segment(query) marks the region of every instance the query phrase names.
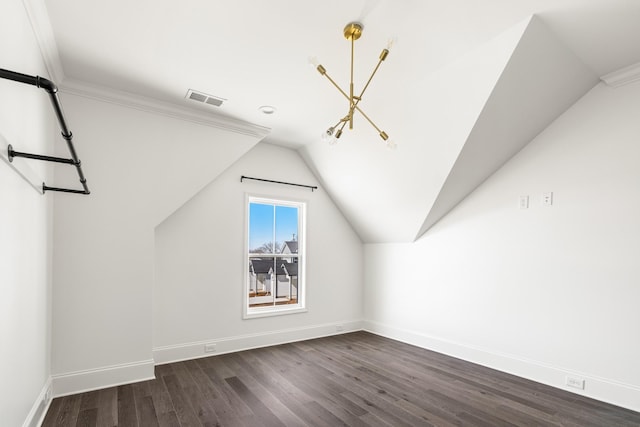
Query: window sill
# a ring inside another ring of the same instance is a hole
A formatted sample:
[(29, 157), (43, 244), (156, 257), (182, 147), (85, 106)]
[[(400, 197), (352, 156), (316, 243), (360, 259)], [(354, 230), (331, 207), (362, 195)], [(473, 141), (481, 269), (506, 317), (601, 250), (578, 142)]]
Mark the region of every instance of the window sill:
[(253, 309), (248, 311), (244, 314), (243, 319), (249, 319), (267, 317), (286, 315), (292, 314), (303, 313), (309, 311), (303, 307), (296, 307), (294, 308), (280, 308), (274, 309), (270, 308), (261, 310), (259, 309)]

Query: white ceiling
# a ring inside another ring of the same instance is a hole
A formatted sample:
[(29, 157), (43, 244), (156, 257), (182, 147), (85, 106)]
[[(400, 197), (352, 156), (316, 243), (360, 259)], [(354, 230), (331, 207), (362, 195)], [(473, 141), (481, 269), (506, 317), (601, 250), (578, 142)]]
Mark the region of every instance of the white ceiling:
[[(106, 1), (45, 0), (64, 75), (64, 83), (83, 82), (196, 109), (212, 115), (221, 114), (271, 128), (265, 142), (297, 148), (365, 242), (413, 241), (598, 81), (597, 77), (640, 61), (640, 1), (634, 0), (351, 0), (347, 1), (257, 0), (114, 0)], [(356, 42), (355, 68), (356, 93), (362, 86), (390, 37), (398, 39), (359, 106), (398, 143), (398, 151), (388, 152), (372, 127), (357, 115), (354, 131), (346, 131), (336, 147), (326, 147), (319, 139), (320, 133), (346, 113), (346, 101), (307, 61), (315, 55), (341, 87), (348, 88), (349, 44), (342, 36), (343, 26), (352, 20), (364, 23), (363, 37)], [(183, 99), (189, 88), (228, 99), (219, 109)], [(261, 105), (274, 105), (278, 111), (269, 117), (257, 111)], [(510, 127), (501, 126), (508, 116)]]

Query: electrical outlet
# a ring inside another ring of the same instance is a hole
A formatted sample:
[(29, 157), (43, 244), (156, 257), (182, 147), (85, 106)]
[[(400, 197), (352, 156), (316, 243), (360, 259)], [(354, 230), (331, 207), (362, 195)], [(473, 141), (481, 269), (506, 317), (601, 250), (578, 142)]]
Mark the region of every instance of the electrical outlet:
[(529, 196), (520, 196), (519, 199), (519, 208), (522, 209), (528, 209), (529, 205)]
[(567, 386), (579, 389), (584, 390), (585, 386), (585, 380), (581, 378), (569, 376), (567, 376), (566, 379), (566, 384)]
[(211, 353), (216, 352), (216, 344), (214, 343), (210, 343), (212, 344), (205, 344), (204, 349), (205, 353)]
[(545, 206), (552, 206), (553, 204), (553, 192), (547, 192), (542, 194), (542, 204)]
[(336, 324), (336, 332), (342, 332), (344, 330), (344, 326), (342, 324), (338, 324), (337, 326)]

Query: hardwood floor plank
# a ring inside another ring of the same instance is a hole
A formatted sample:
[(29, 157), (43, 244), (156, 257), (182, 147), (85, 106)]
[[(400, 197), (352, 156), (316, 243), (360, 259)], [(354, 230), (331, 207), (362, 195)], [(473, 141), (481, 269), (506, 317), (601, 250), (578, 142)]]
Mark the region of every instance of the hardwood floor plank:
[(119, 425), (136, 426), (138, 425), (133, 385), (129, 384), (129, 385), (118, 386), (117, 389), (118, 422)]
[(130, 426), (195, 427), (238, 426), (242, 427), (277, 426), (382, 426), (386, 427), (421, 426), (521, 426), (640, 427), (640, 413), (631, 411), (440, 354), (364, 332), (342, 335), (156, 366), (157, 379), (54, 399), (44, 419), (43, 427), (95, 426), (100, 427)]
[(220, 399), (235, 415), (238, 419), (251, 419), (254, 415), (250, 408), (244, 403), (232, 389), (229, 384), (224, 381), (228, 376), (223, 375), (229, 375), (226, 367), (218, 357), (200, 359), (203, 367), (203, 371), (210, 381), (215, 389), (220, 395)]
[(53, 426), (75, 426), (78, 416), (81, 403), (82, 395), (73, 395), (71, 396), (66, 396), (62, 398), (61, 406), (56, 419), (54, 422)]
[(247, 387), (238, 377), (234, 376), (225, 380), (265, 426), (274, 427), (283, 427), (286, 425), (276, 417), (267, 406), (250, 391)]
[(263, 386), (254, 375), (256, 371), (251, 369), (239, 354), (227, 354), (223, 359), (224, 363), (237, 374), (237, 377), (262, 403), (277, 418), (286, 426), (296, 427), (304, 424), (303, 420), (277, 397), (278, 389), (271, 389)]
[(220, 421), (213, 406), (206, 390), (201, 389), (187, 368), (186, 362), (181, 362), (174, 365), (174, 371), (178, 379), (182, 385), (182, 389), (186, 398), (189, 402), (200, 422), (204, 426), (214, 426), (219, 425)]
[(54, 426), (60, 410), (62, 406), (62, 398), (54, 398), (51, 403), (47, 412), (43, 420), (42, 426), (47, 427)]
[(194, 380), (198, 389), (202, 395), (202, 397), (208, 404), (217, 418), (220, 425), (233, 425), (234, 420), (240, 416), (227, 401), (223, 393), (218, 390), (215, 385), (201, 367), (197, 361), (186, 362), (186, 366)]
[(97, 409), (98, 409), (96, 425), (98, 427), (113, 427), (118, 426), (118, 416), (117, 393), (117, 388), (113, 387), (98, 391), (97, 404)]
[[(174, 426), (179, 425), (179, 423), (176, 416), (174, 407), (161, 375), (159, 375), (157, 367), (156, 368), (156, 380), (150, 381), (150, 391), (156, 416), (159, 426)], [(166, 371), (160, 368), (160, 372), (166, 372)], [(175, 418), (175, 423), (172, 423)]]
[(156, 412), (153, 403), (152, 396), (145, 396), (136, 400), (136, 404), (138, 420), (138, 427), (158, 427), (159, 425)]
[(314, 401), (300, 386), (300, 382), (292, 379), (278, 370), (274, 369), (272, 365), (265, 360), (264, 355), (263, 349), (249, 352), (242, 352), (242, 358), (249, 360), (246, 369), (259, 382), (276, 398), (302, 421), (302, 425), (316, 426), (320, 425), (324, 425), (324, 422), (319, 422), (305, 410), (304, 404)]
[(181, 427), (180, 423), (174, 411), (169, 412), (159, 415), (157, 418), (159, 427)]
[(325, 408), (316, 401), (312, 401), (304, 405), (309, 412), (313, 416), (319, 420), (321, 420), (329, 426), (349, 426), (344, 422), (338, 418)]
[(342, 394), (343, 398), (352, 402), (358, 405), (362, 405), (366, 408), (368, 413), (371, 413), (380, 419), (389, 424), (397, 427), (419, 425), (421, 425), (419, 421), (415, 424), (412, 424), (404, 421), (388, 411), (384, 408), (371, 401), (365, 396), (357, 394), (348, 391)]
[(97, 408), (98, 406), (98, 401), (99, 391), (92, 391), (83, 394), (81, 398), (80, 411)]
[[(333, 374), (324, 372), (320, 375), (312, 371), (320, 368), (311, 364), (307, 365), (297, 362), (287, 370), (287, 375), (295, 379), (296, 385), (313, 399), (312, 402), (321, 406), (331, 412), (343, 422), (352, 425), (361, 425), (361, 419), (358, 417), (365, 412), (363, 409), (343, 398), (341, 394), (345, 389), (340, 386), (332, 377)], [(272, 364), (277, 363), (279, 359), (285, 356), (276, 352), (265, 357), (266, 362)], [(317, 417), (311, 419), (316, 421)]]
[(168, 375), (164, 375), (162, 379), (170, 396), (177, 418), (181, 425), (198, 427), (202, 425), (199, 420), (181, 386), (175, 373)]
[(93, 408), (89, 409), (85, 409), (80, 411), (77, 418), (76, 427), (95, 427), (97, 422), (97, 412), (98, 412), (97, 408)]
[(396, 402), (397, 406), (415, 415), (420, 417), (430, 424), (441, 427), (446, 427), (460, 425), (460, 421), (454, 416), (446, 412), (440, 410), (437, 406), (430, 404), (428, 405), (428, 409), (416, 405), (405, 399), (401, 399)]
[(392, 425), (385, 422), (373, 414), (372, 413), (368, 413), (360, 417), (363, 422), (368, 426), (379, 427), (393, 427)]
[[(363, 371), (361, 366), (355, 365), (349, 367), (343, 364), (338, 355), (323, 357), (317, 357), (320, 355), (316, 354), (307, 356), (318, 366), (322, 366), (333, 375), (332, 380), (338, 384), (358, 395), (366, 397), (365, 404), (369, 405), (373, 400), (375, 405), (389, 408), (391, 411), (395, 411), (395, 407), (397, 402), (400, 398), (382, 388), (380, 384), (376, 384), (374, 380), (374, 376), (368, 375), (366, 370)], [(398, 410), (396, 415), (400, 415), (399, 419), (404, 419), (409, 423), (424, 425), (429, 425), (428, 421), (407, 411)], [(355, 405), (362, 411), (367, 411), (361, 407)]]

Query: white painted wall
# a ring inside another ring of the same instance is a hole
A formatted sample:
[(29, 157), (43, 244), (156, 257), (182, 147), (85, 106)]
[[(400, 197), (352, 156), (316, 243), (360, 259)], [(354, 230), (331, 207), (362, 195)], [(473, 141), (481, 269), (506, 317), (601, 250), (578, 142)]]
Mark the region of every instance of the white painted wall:
[[(584, 394), (640, 411), (640, 341), (638, 337), (640, 289), (640, 169), (637, 164), (640, 157), (640, 83), (615, 89), (599, 84), (415, 243), (365, 245), (365, 314), (367, 329), (563, 388), (567, 372), (587, 379)], [(542, 192), (553, 191), (554, 206), (541, 206)], [(530, 195), (530, 209), (519, 210), (518, 196)]]
[[(51, 223), (52, 199), (50, 195), (44, 196), (19, 176), (5, 160), (7, 144), (12, 144), (17, 151), (51, 153), (55, 138), (53, 114), (46, 92), (31, 86), (0, 79), (0, 177), (0, 293), (0, 424), (8, 426), (34, 425), (44, 410), (42, 398), (47, 386), (50, 372), (51, 258)], [(48, 76), (24, 7), (20, 0), (7, 0), (0, 3), (0, 67), (25, 74)], [(29, 169), (32, 176), (48, 182), (52, 174), (48, 166), (15, 158), (14, 165), (21, 170)]]
[[(154, 227), (252, 147), (259, 138), (124, 106), (63, 92), (62, 98), (91, 192), (91, 196), (56, 195), (53, 270), (54, 292), (52, 367), (54, 392), (58, 395), (153, 377), (152, 342), (152, 288), (154, 268)], [(61, 170), (56, 179), (66, 178)]]
[[(362, 316), (362, 243), (323, 188), (313, 192), (308, 189), (250, 181), (239, 182), (242, 175), (289, 182), (316, 185), (317, 181), (296, 151), (267, 144), (259, 144), (155, 229), (155, 273), (153, 329), (156, 360), (160, 362), (178, 358), (196, 357), (203, 354), (203, 341), (217, 341), (219, 352), (336, 332), (336, 323), (359, 329)], [(308, 312), (281, 316), (243, 320), (244, 275), (245, 197), (246, 193), (277, 198), (290, 198), (307, 202), (307, 250), (306, 299)], [(253, 335), (255, 339), (243, 339)]]

